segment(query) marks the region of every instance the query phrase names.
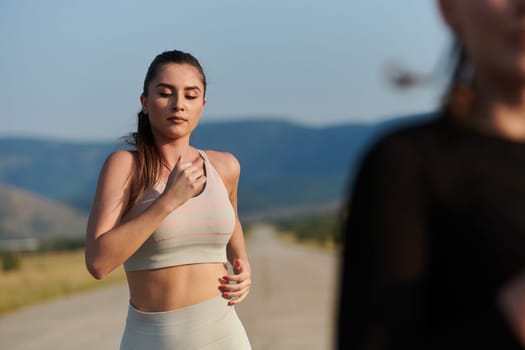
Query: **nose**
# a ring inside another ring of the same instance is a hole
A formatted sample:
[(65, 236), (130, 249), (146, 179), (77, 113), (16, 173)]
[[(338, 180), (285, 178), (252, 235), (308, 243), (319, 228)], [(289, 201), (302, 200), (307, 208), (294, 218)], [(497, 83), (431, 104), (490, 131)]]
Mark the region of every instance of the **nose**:
[(184, 110), (184, 106), (183, 103), (184, 99), (179, 96), (176, 95), (178, 94), (174, 94), (172, 95), (171, 104), (171, 109), (174, 111), (182, 111)]

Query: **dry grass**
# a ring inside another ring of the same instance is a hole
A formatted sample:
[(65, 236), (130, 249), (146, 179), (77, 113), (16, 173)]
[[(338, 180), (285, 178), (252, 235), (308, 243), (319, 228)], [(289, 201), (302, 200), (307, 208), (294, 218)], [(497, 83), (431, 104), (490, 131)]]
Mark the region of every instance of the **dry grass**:
[(22, 265), (18, 270), (5, 272), (0, 271), (0, 315), (35, 303), (112, 283), (125, 280), (125, 274), (122, 267), (114, 271), (102, 281), (95, 280), (87, 271), (84, 264), (84, 253), (82, 249), (77, 251), (24, 256), (22, 260)]
[(321, 241), (313, 239), (299, 239), (297, 235), (293, 232), (289, 231), (280, 231), (278, 236), (281, 241), (290, 244), (298, 244), (324, 250), (335, 253), (339, 253), (341, 248), (341, 247), (336, 244), (332, 241), (329, 240)]

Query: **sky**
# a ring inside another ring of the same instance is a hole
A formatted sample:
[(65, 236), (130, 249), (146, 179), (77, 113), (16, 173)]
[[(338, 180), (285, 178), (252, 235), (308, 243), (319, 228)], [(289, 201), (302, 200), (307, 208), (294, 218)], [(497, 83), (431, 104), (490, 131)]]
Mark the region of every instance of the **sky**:
[(208, 82), (207, 101), (200, 123), (244, 119), (282, 119), (306, 125), (320, 127), (351, 123), (374, 122), (406, 114), (425, 112), (437, 107), (442, 88), (436, 84), (405, 91), (393, 88), (385, 73), (388, 66), (400, 64), (416, 72), (430, 73), (448, 52), (449, 35), (438, 13), (434, 0), (371, 0), (365, 1), (321, 0), (220, 0), (186, 1), (164, 0), (142, 1), (134, 0), (92, 1), (64, 0), (1, 0), (0, 5), (0, 107), (0, 136), (26, 136), (55, 139), (86, 141), (114, 140), (134, 130), (144, 76), (151, 60), (162, 51), (177, 49), (191, 53), (198, 58), (206, 73)]

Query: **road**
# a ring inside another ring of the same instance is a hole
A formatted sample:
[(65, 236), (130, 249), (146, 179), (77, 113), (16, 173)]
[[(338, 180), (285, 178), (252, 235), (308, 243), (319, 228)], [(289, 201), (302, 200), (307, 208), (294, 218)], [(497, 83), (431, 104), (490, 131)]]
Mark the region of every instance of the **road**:
[[(258, 223), (246, 245), (253, 269), (252, 278), (253, 282), (250, 296), (243, 302), (235, 307), (245, 326), (254, 350), (328, 350), (333, 348), (334, 311), (336, 296), (336, 280), (338, 265), (338, 255), (313, 248), (285, 243), (278, 239), (272, 226)], [(0, 349), (19, 350), (117, 350), (125, 321), (128, 299), (128, 290), (126, 284), (118, 284), (31, 307), (0, 318)]]

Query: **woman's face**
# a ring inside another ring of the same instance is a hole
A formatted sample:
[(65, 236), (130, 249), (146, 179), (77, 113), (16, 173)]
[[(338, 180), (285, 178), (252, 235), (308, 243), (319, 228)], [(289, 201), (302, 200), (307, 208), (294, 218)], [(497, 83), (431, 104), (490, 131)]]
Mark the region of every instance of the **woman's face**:
[(525, 82), (525, 0), (439, 0), (443, 16), (452, 31), (457, 35), (464, 45), (469, 59), (474, 65), (476, 72), (492, 78), (515, 81)]
[(148, 96), (141, 96), (142, 109), (145, 114), (147, 114), (151, 125), (153, 134), (157, 140), (168, 140), (182, 138), (190, 135), (197, 125), (202, 111), (205, 104), (204, 91), (204, 87), (200, 72), (194, 66), (187, 64), (183, 64), (167, 63), (160, 67), (157, 74), (148, 85)]

